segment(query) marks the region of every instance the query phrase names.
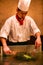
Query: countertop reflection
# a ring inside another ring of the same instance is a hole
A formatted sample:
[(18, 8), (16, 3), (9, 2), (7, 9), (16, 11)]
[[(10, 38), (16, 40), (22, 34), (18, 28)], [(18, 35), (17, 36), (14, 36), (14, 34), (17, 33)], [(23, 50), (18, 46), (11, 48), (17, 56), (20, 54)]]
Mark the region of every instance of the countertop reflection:
[(12, 56), (2, 57), (0, 55), (0, 65), (43, 65), (43, 51), (41, 54), (40, 52), (38, 59), (34, 61), (30, 60), (31, 61), (21, 61), (16, 59)]

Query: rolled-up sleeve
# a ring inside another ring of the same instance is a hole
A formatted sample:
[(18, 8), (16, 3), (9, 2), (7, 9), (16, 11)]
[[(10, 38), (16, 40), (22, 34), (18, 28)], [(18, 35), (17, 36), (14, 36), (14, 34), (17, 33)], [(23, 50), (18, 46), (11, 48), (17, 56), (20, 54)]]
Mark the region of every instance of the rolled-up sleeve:
[(34, 35), (38, 32), (42, 33), (40, 31), (40, 30), (33, 19), (31, 17), (31, 22), (30, 27), (31, 25), (31, 31)]
[(0, 32), (0, 37), (8, 38), (6, 37), (8, 36), (10, 31), (11, 21), (10, 19), (7, 19), (5, 23), (1, 29)]

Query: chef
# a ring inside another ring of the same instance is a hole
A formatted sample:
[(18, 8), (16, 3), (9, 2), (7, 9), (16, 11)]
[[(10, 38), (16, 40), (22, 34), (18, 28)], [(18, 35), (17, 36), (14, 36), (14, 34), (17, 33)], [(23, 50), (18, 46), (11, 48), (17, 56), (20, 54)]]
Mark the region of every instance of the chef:
[(23, 42), (21, 43), (26, 42), (30, 40), (30, 31), (36, 38), (35, 43), (35, 47), (38, 47), (36, 48), (40, 47), (41, 44), (40, 31), (35, 22), (30, 16), (27, 16), (28, 11), (31, 1), (32, 0), (19, 0), (17, 10), (16, 15), (10, 17), (6, 20), (4, 25), (3, 26), (0, 31), (0, 36), (3, 47), (3, 50), (5, 54), (9, 54), (12, 53), (12, 52), (8, 46), (6, 41), (8, 38), (10, 42), (14, 43), (18, 43), (19, 41), (19, 43)]

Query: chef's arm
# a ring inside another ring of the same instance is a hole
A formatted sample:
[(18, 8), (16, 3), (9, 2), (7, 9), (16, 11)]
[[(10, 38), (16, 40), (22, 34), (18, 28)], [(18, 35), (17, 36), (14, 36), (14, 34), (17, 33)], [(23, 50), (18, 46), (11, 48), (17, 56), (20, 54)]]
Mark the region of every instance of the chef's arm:
[(3, 46), (3, 50), (5, 54), (10, 54), (11, 52), (10, 48), (7, 46), (7, 43), (5, 38), (1, 38), (1, 42)]
[(38, 32), (35, 34), (36, 38), (40, 38), (40, 32)]
[(3, 46), (7, 46), (6, 39), (2, 37), (0, 39)]
[(39, 33), (38, 31), (35, 35), (36, 37), (35, 44), (35, 48), (36, 48), (40, 47), (41, 43), (40, 31)]

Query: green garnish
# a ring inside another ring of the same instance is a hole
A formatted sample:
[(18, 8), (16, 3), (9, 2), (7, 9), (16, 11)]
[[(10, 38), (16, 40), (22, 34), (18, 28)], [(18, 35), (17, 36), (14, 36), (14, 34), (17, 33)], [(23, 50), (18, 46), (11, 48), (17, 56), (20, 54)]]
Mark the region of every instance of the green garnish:
[(31, 59), (31, 56), (27, 55), (24, 55), (24, 57), (28, 58), (26, 59)]

